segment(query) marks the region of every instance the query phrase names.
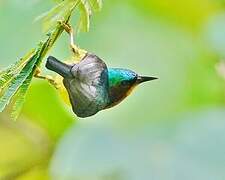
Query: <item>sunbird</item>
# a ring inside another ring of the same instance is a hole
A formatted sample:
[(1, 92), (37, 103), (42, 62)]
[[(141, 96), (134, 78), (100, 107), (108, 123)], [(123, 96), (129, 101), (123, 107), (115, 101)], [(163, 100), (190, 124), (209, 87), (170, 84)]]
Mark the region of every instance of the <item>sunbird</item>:
[(90, 53), (86, 53), (84, 57), (77, 63), (71, 64), (67, 64), (58, 60), (52, 56), (48, 56), (46, 64), (46, 68), (53, 71), (57, 73), (63, 77), (63, 83), (68, 93), (71, 105), (74, 113), (79, 117), (85, 118), (93, 115), (102, 110), (110, 108), (118, 104), (127, 97), (136, 86), (144, 82), (150, 81), (158, 78), (155, 77), (140, 76), (136, 73), (128, 69), (116, 68), (107, 68), (105, 62), (97, 56)]

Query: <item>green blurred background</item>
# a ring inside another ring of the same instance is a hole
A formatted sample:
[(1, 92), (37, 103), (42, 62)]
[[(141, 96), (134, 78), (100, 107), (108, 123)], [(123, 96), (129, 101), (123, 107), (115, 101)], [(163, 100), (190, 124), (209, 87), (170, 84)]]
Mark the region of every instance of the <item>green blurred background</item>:
[[(92, 18), (90, 33), (80, 33), (76, 38), (77, 43), (83, 48), (98, 55), (106, 62), (108, 66), (129, 68), (143, 75), (158, 76), (159, 80), (141, 85), (135, 89), (134, 93), (119, 105), (111, 109), (100, 112), (91, 118), (83, 119), (76, 118), (72, 111), (61, 99), (57, 91), (49, 84), (41, 80), (34, 80), (29, 90), (20, 118), (15, 122), (10, 120), (9, 109), (0, 114), (0, 180), (16, 179), (23, 180), (32, 179), (43, 180), (47, 179), (80, 180), (225, 180), (225, 174), (225, 40), (225, 0), (191, 0), (187, 1), (179, 0), (131, 0), (121, 1), (117, 0), (109, 1), (103, 1), (103, 9)], [(14, 62), (45, 37), (41, 28), (41, 23), (33, 20), (39, 15), (54, 6), (54, 2), (50, 0), (0, 0), (0, 69), (4, 68)], [(60, 39), (50, 54), (60, 59), (68, 59), (70, 54), (68, 46), (68, 37), (65, 33)], [(43, 66), (43, 73), (50, 74)]]

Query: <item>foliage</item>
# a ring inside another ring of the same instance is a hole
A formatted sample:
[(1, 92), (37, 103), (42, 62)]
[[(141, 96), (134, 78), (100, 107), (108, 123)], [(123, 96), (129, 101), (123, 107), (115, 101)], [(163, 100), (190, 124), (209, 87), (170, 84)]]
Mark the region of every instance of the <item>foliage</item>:
[(0, 112), (2, 112), (8, 104), (9, 104), (13, 97), (15, 97), (13, 108), (12, 118), (16, 119), (18, 115), (25, 100), (25, 96), (37, 68), (42, 62), (45, 56), (49, 51), (55, 43), (58, 38), (62, 33), (63, 29), (59, 23), (61, 21), (68, 23), (73, 12), (78, 6), (80, 14), (80, 19), (78, 23), (78, 30), (87, 31), (89, 30), (90, 18), (92, 11), (100, 10), (102, 4), (101, 0), (89, 0), (91, 1), (83, 0), (65, 0), (61, 2), (58, 2), (56, 6), (49, 11), (45, 13), (38, 18), (43, 20), (43, 27), (46, 32), (48, 32), (48, 37), (45, 41), (41, 41), (36, 49), (33, 49), (26, 55), (14, 64), (0, 73)]
[[(220, 72), (221, 78), (215, 67), (220, 59), (224, 59), (225, 30), (224, 25), (224, 5), (219, 5), (217, 1), (192, 0), (188, 1), (127, 0), (123, 1), (105, 1), (103, 10), (98, 18), (93, 21), (96, 26), (90, 33), (80, 35), (76, 39), (79, 44), (103, 57), (110, 66), (128, 68), (133, 70), (143, 75), (154, 75), (160, 78), (159, 81), (145, 84), (136, 88), (131, 96), (118, 106), (112, 109), (104, 111), (88, 119), (76, 121), (71, 111), (61, 101), (56, 91), (44, 81), (36, 80), (29, 89), (19, 122), (8, 121), (7, 113), (0, 113), (0, 139), (1, 145), (0, 156), (0, 179), (38, 180), (51, 179), (80, 179), (84, 180), (107, 179), (155, 179), (159, 180), (170, 179), (189, 179), (220, 180), (224, 176), (224, 152), (225, 148), (224, 139), (225, 134), (224, 113), (225, 98), (224, 67)], [(15, 43), (14, 47), (20, 45), (21, 49), (29, 48), (29, 43), (37, 39), (38, 29), (36, 25), (28, 28), (33, 17), (49, 5), (49, 1), (34, 1), (42, 4), (37, 8), (27, 7), (22, 10), (29, 18), (17, 17), (22, 11), (17, 5), (21, 3), (16, 1), (5, 1), (0, 7), (0, 15), (2, 27), (0, 31), (1, 41), (1, 65), (6, 64), (11, 60), (7, 56), (15, 56), (21, 52), (12, 53), (14, 49), (19, 50), (19, 48), (11, 48), (11, 42)], [(67, 57), (67, 47), (64, 42), (57, 41), (57, 46), (51, 53), (58, 57)], [(13, 32), (13, 28), (21, 24), (26, 26), (21, 27), (22, 31)], [(24, 31), (31, 31), (22, 42)], [(11, 32), (11, 36), (7, 38), (4, 29)], [(8, 23), (17, 18), (17, 25)], [(10, 10), (16, 2), (12, 16)], [(78, 5), (76, 15), (80, 14)], [(26, 13), (29, 9), (33, 14)], [(21, 37), (19, 41), (14, 36)]]

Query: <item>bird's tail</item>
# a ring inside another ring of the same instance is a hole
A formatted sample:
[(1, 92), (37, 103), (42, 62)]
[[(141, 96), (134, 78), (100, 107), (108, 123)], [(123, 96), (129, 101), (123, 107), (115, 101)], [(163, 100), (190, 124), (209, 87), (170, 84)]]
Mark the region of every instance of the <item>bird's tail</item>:
[(67, 78), (72, 77), (72, 75), (71, 70), (72, 66), (64, 63), (58, 60), (54, 57), (53, 56), (49, 56), (47, 59), (46, 65), (45, 66), (46, 68), (55, 72), (61, 75), (62, 77)]

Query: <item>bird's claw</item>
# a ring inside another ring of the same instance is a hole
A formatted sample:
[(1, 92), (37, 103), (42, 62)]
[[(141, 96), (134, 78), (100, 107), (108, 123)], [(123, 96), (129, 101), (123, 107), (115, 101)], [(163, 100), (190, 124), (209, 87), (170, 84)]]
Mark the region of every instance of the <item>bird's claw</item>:
[(39, 67), (37, 67), (35, 72), (34, 77), (41, 79), (46, 80), (51, 84), (57, 89), (59, 89), (60, 85), (55, 81), (53, 77), (49, 75), (44, 75), (46, 76), (42, 75), (41, 76), (41, 71)]
[(74, 40), (73, 34), (74, 32), (72, 26), (70, 24), (63, 22), (65, 21), (59, 20), (58, 22), (70, 36), (70, 46), (71, 50), (75, 55), (79, 55), (79, 49), (77, 45), (75, 45)]

